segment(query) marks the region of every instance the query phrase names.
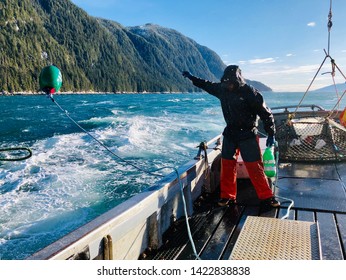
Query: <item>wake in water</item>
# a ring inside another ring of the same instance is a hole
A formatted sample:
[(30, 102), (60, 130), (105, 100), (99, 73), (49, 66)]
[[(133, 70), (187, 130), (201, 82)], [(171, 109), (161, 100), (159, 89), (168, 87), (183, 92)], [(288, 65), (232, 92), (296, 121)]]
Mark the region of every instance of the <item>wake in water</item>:
[[(23, 259), (139, 192), (143, 191), (160, 179), (121, 164), (87, 135), (83, 133), (45, 96), (0, 96), (1, 115), (0, 122), (0, 148), (16, 146), (25, 146), (33, 150), (33, 154), (30, 159), (20, 162), (0, 162), (0, 259)], [(196, 146), (202, 141), (212, 139), (223, 131), (224, 123), (219, 102), (209, 94), (156, 94), (134, 95), (61, 95), (56, 97), (60, 105), (83, 127), (119, 156), (146, 170), (152, 170), (166, 166), (178, 167), (193, 158), (197, 152)], [(303, 93), (264, 93), (265, 97), (270, 107), (297, 104)], [(307, 100), (307, 104), (318, 103), (329, 109), (336, 102), (329, 101), (331, 97), (319, 93)], [(164, 170), (161, 174), (167, 174), (171, 170)]]
[[(0, 218), (0, 259), (22, 259), (134, 195), (146, 189), (156, 182), (158, 178), (138, 171), (133, 168), (121, 164), (87, 135), (79, 131), (65, 119), (51, 103), (35, 106), (40, 113), (36, 115), (36, 119), (26, 119), (21, 130), (39, 139), (19, 143), (29, 145), (34, 155), (26, 161), (13, 163), (0, 163), (0, 189), (2, 214)], [(64, 106), (77, 118), (79, 123), (115, 153), (132, 163), (146, 170), (152, 170), (166, 166), (179, 166), (192, 158), (197, 151), (196, 147), (200, 141), (207, 140), (220, 133), (223, 126), (222, 119), (216, 116), (205, 99), (184, 98), (180, 95), (173, 99), (160, 95), (147, 95), (144, 100), (139, 95), (131, 100), (136, 105), (129, 105), (128, 95), (121, 100), (114, 100), (114, 96), (100, 96), (83, 96), (83, 100), (77, 100), (77, 96), (58, 96)], [(192, 110), (187, 114), (184, 106), (193, 106), (197, 101), (202, 107), (199, 116)], [(2, 142), (1, 146), (16, 145), (16, 133), (10, 141)], [(46, 131), (45, 126), (56, 127), (58, 132), (52, 134), (52, 128)], [(163, 175), (173, 171), (164, 169)], [(53, 119), (48, 120), (43, 116), (49, 116)], [(70, 105), (71, 98), (74, 102), (74, 106)], [(219, 104), (214, 104), (217, 111)], [(208, 119), (215, 116), (214, 121)]]

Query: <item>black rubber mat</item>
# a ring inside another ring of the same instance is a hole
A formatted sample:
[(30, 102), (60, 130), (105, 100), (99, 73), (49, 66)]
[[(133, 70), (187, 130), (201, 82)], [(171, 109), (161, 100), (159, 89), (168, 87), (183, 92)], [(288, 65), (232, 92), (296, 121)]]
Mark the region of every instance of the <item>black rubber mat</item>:
[(318, 210), (335, 211), (346, 212), (346, 198), (344, 186), (342, 182), (335, 180), (314, 179), (306, 178), (302, 179), (290, 178), (283, 178), (278, 181), (278, 187), (276, 190), (276, 195), (294, 200), (294, 207)]
[(331, 163), (332, 164), (325, 164), (293, 163), (279, 163), (279, 169), (278, 173), (279, 177), (284, 177), (307, 178), (316, 178), (333, 179), (338, 180), (339, 178), (337, 170), (335, 167), (335, 164)]

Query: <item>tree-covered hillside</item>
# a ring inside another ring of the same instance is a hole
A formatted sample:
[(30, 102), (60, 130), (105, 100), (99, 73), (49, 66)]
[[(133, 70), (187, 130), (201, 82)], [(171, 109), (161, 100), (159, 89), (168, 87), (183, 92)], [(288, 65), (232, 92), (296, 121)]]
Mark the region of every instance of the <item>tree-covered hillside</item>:
[[(0, 92), (16, 92), (31, 91), (36, 92), (38, 88), (38, 78), (41, 68), (52, 63), (61, 69), (63, 76), (63, 86), (60, 91), (139, 92), (165, 92), (198, 91), (195, 87), (180, 74), (184, 70), (190, 70), (195, 74), (207, 79), (219, 80), (225, 66), (217, 54), (206, 47), (202, 46), (174, 30), (150, 24), (139, 27), (125, 27), (116, 22), (92, 17), (68, 0), (1, 0), (0, 5)], [(259, 89), (266, 90), (260, 87), (265, 85), (259, 83)]]

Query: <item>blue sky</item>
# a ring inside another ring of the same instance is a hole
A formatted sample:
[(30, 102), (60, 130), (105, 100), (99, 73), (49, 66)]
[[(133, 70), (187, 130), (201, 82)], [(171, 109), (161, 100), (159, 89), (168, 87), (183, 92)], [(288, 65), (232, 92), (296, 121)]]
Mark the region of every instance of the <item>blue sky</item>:
[[(327, 26), (330, 0), (180, 0), (71, 0), (75, 4), (83, 9), (90, 15), (113, 20), (125, 26), (134, 26), (152, 23), (177, 30), (200, 44), (208, 47), (216, 52), (226, 64), (236, 64), (241, 66), (245, 78), (260, 81), (271, 87), (275, 91), (305, 91), (325, 57), (324, 49), (328, 51), (328, 31)], [(332, 21), (330, 54), (342, 71), (346, 73), (346, 0), (333, 0), (332, 5), (333, 14)], [(332, 76), (328, 74), (318, 75), (312, 89), (332, 84)], [(332, 71), (329, 58), (320, 73)], [(335, 79), (338, 84), (346, 81), (342, 76), (337, 73)], [(193, 74), (193, 69), (189, 69)]]

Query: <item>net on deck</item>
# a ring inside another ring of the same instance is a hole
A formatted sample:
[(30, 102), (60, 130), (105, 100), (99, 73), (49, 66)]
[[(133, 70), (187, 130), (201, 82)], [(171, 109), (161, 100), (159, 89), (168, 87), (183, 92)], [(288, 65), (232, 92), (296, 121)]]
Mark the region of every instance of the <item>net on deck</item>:
[(283, 125), (277, 128), (276, 137), (278, 144), (280, 153), (279, 154), (280, 160), (311, 162), (334, 161), (346, 161), (346, 130), (343, 126), (331, 119), (320, 117), (305, 117), (307, 118), (294, 119)]

